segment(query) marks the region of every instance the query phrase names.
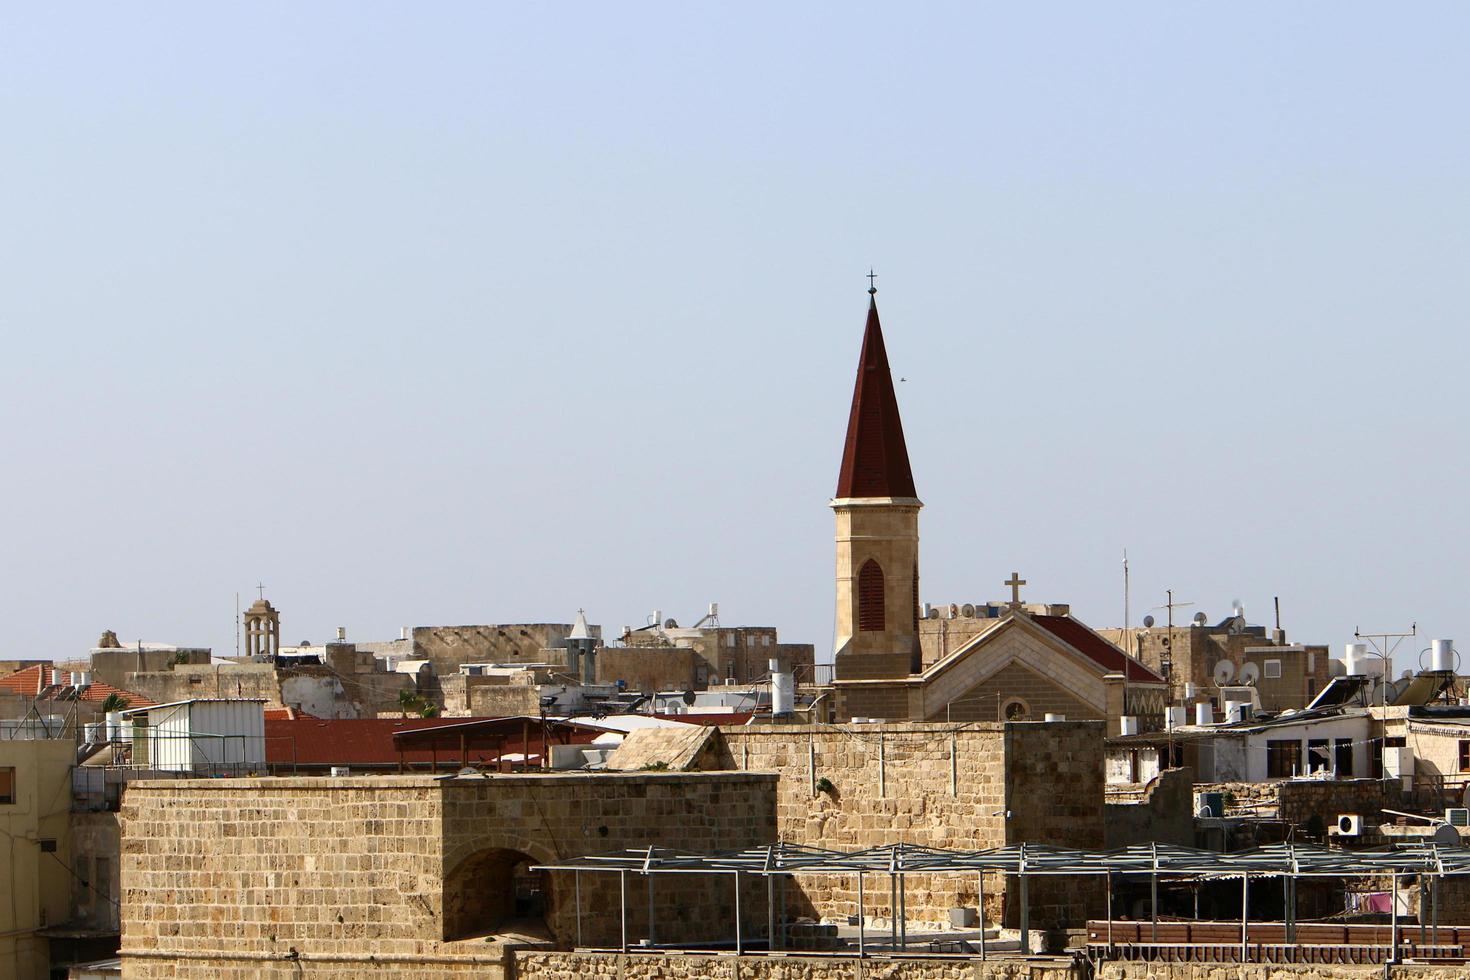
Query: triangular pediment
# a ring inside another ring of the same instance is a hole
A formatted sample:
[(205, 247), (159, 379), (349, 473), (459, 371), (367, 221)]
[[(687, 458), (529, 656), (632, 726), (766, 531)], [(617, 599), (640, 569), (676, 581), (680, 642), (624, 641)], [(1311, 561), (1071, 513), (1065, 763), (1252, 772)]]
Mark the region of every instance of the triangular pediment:
[(1034, 625), (1024, 616), (1010, 616), (923, 671), (924, 704), (942, 704), (959, 698), (1012, 664), (1018, 664), (1081, 701), (1104, 713), (1106, 705), (1105, 672), (1093, 661), (1050, 633)]

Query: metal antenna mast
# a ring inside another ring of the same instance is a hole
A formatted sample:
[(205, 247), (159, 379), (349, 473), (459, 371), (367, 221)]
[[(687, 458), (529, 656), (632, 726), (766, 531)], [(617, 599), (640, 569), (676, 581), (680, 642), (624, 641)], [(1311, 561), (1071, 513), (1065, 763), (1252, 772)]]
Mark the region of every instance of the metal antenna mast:
[(1384, 677), (1381, 686), (1383, 690), (1383, 702), (1386, 707), (1388, 692), (1388, 686), (1392, 679), (1390, 675), (1392, 657), (1394, 652), (1403, 641), (1417, 635), (1417, 622), (1413, 622), (1409, 632), (1396, 632), (1364, 633), (1355, 627), (1354, 637), (1358, 639), (1366, 640), (1373, 646), (1375, 655), (1379, 656), (1384, 665)]

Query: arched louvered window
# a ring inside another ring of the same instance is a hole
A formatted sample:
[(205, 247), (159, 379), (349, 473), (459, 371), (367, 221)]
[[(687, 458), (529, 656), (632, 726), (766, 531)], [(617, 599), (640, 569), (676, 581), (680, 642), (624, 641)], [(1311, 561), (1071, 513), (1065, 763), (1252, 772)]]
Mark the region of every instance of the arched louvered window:
[(870, 559), (861, 566), (858, 578), (858, 628), (863, 631), (882, 631), (886, 628), (885, 613), (885, 591), (883, 570), (875, 560)]

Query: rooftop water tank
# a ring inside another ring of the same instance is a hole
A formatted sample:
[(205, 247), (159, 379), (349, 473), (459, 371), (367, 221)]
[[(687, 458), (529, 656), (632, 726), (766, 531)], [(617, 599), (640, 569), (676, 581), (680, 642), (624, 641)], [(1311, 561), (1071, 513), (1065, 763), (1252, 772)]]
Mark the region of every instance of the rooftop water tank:
[(1196, 704), (1195, 709), (1195, 724), (1201, 726), (1214, 724), (1213, 707), (1209, 702), (1201, 702)]
[(1431, 644), (1429, 670), (1436, 671), (1453, 672), (1455, 668), (1455, 658), (1452, 639), (1434, 639)]

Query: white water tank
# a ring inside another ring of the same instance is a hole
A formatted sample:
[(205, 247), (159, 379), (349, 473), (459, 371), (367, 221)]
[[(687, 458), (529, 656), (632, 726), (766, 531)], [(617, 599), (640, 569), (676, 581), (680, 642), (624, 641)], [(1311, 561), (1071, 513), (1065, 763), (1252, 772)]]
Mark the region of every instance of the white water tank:
[(1171, 706), (1166, 709), (1166, 728), (1171, 730), (1188, 724), (1188, 710), (1187, 706), (1180, 705), (1178, 706)]
[(1429, 670), (1451, 672), (1455, 670), (1455, 659), (1452, 639), (1434, 639), (1431, 643)]
[(84, 687), (89, 687), (93, 682), (93, 673), (90, 671), (82, 671), (79, 675), (80, 679), (77, 686)]
[(1187, 701), (1193, 701), (1197, 695), (1197, 689), (1195, 684), (1191, 682), (1184, 684), (1184, 696)]
[(1246, 720), (1248, 712), (1252, 703), (1248, 701), (1227, 700), (1224, 707), (1225, 713), (1225, 722), (1234, 723)]
[(1063, 722), (1067, 720), (1065, 714), (1055, 713), (1045, 713), (1045, 722)]
[(1196, 718), (1194, 723), (1201, 726), (1214, 724), (1213, 707), (1209, 702), (1201, 702), (1196, 704), (1195, 709)]
[(1346, 675), (1356, 675), (1362, 673), (1367, 651), (1367, 644), (1361, 643), (1348, 643), (1345, 648), (1344, 661)]
[(123, 725), (122, 720), (122, 716), (120, 712), (108, 712), (105, 717), (105, 733), (107, 741), (116, 741), (121, 739)]
[(773, 715), (788, 715), (794, 710), (794, 678), (792, 674), (780, 670), (780, 662), (774, 659), (769, 661), (769, 666), (771, 681), (772, 711)]
[(1120, 719), (1120, 736), (1128, 736), (1138, 734), (1138, 720), (1136, 716), (1122, 716)]

